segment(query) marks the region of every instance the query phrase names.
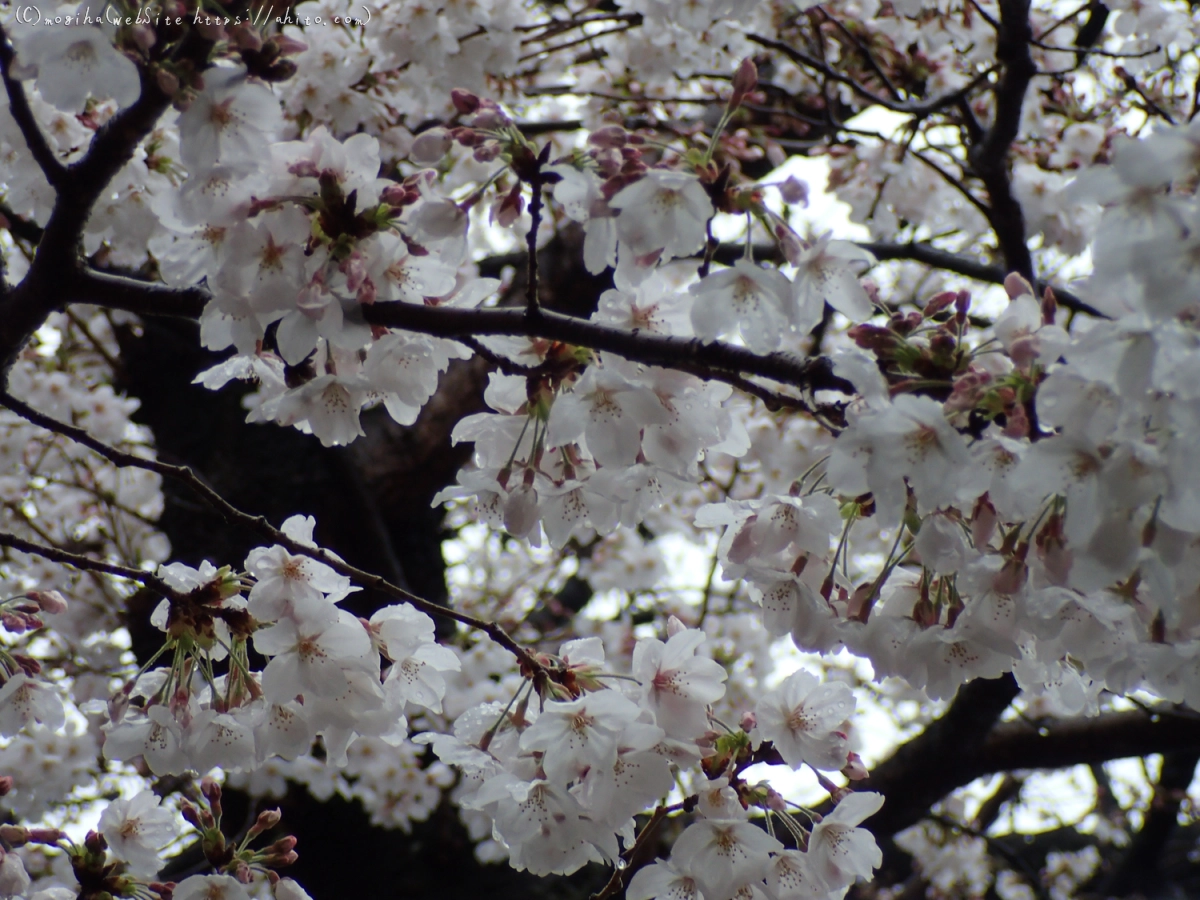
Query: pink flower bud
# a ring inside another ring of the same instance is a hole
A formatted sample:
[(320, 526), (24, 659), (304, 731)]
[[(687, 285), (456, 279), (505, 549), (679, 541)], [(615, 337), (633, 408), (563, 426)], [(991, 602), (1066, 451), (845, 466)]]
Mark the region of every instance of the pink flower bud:
[(667, 632), (668, 638), (673, 637), (677, 634), (687, 630), (687, 626), (679, 619), (673, 615), (669, 617), (667, 625)]
[(757, 68), (752, 58), (747, 57), (742, 60), (733, 77), (732, 82), (734, 90), (746, 94), (754, 90), (758, 83), (758, 73)]
[(1044, 292), (1041, 306), (1044, 325), (1053, 325), (1055, 320), (1058, 304), (1053, 290), (1047, 285)]
[(495, 160), (499, 155), (501, 151), (501, 145), (495, 141), (488, 141), (476, 147), (473, 153), (473, 158), (478, 162), (489, 162)]
[(943, 311), (955, 303), (958, 295), (956, 291), (945, 291), (937, 294), (929, 300), (924, 308), (923, 313), (926, 318), (930, 318)]
[(479, 97), (473, 93), (463, 89), (456, 88), (451, 91), (451, 100), (457, 112), (461, 115), (465, 115), (473, 113), (479, 109), (481, 102)]
[(453, 143), (453, 139), (449, 131), (442, 127), (436, 127), (421, 133), (414, 138), (408, 157), (417, 165), (428, 166), (436, 165), (449, 151)]
[(1033, 289), (1027, 280), (1017, 272), (1011, 272), (1005, 278), (1003, 284), (1006, 291), (1011, 300), (1024, 295), (1033, 295)]
[(786, 180), (777, 186), (784, 201), (792, 205), (799, 204), (807, 207), (809, 196), (808, 183), (790, 175)]
[(60, 614), (66, 611), (68, 607), (67, 601), (59, 591), (53, 590), (49, 591), (29, 591), (25, 596), (29, 599), (34, 601), (42, 611), (54, 615)]
[(609, 125), (596, 130), (588, 138), (589, 143), (599, 148), (606, 149), (618, 149), (624, 147), (627, 142), (628, 134), (624, 128), (618, 125)]
[(755, 728), (757, 724), (755, 712), (751, 711), (747, 711), (742, 714), (739, 724), (740, 728), (744, 731), (749, 732)]
[(752, 59), (748, 57), (741, 62), (732, 79), (733, 92), (728, 102), (728, 109), (733, 110), (740, 106), (746, 97), (750, 93), (757, 87), (758, 81), (757, 67)]
[(473, 128), (489, 131), (493, 131), (512, 123), (509, 117), (497, 107), (482, 107), (472, 120), (471, 124)]
[(12, 776), (0, 776), (0, 797), (5, 796), (12, 791), (14, 784), (14, 780)]
[(869, 772), (863, 763), (860, 756), (855, 752), (851, 751), (848, 756), (847, 764), (841, 769), (841, 773), (850, 780), (855, 781), (863, 780), (869, 777)]

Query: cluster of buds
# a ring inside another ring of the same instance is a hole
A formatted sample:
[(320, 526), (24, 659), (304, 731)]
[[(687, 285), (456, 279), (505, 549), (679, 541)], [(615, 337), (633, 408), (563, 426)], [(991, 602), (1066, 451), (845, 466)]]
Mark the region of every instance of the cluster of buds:
[(217, 872), (233, 876), (241, 883), (250, 885), (255, 879), (256, 873), (265, 875), (273, 885), (280, 879), (274, 870), (294, 864), (299, 856), (295, 853), (296, 838), (290, 835), (278, 839), (261, 849), (250, 849), (250, 843), (278, 826), (282, 816), (278, 809), (262, 811), (238, 845), (228, 841), (221, 828), (222, 808), (221, 802), (222, 794), (220, 785), (210, 777), (201, 781), (199, 805), (184, 799), (181, 804), (181, 812), (185, 820), (200, 832), (202, 850), (209, 863)]

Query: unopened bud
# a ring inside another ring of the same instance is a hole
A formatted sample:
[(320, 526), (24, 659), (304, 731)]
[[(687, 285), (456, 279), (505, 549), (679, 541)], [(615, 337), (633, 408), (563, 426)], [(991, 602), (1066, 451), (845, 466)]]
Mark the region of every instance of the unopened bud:
[(924, 308), (923, 313), (926, 318), (931, 318), (954, 304), (959, 294), (955, 291), (944, 291), (937, 294), (929, 300)]
[(807, 182), (801, 180), (793, 176), (789, 176), (785, 181), (777, 185), (783, 200), (792, 205), (799, 204), (807, 207), (809, 198), (809, 190)]
[(897, 342), (897, 336), (888, 329), (876, 325), (860, 324), (851, 327), (847, 332), (848, 336), (861, 348), (869, 350), (882, 351), (887, 351), (893, 348)]
[(280, 809), (271, 809), (260, 812), (254, 824), (249, 831), (249, 836), (253, 837), (263, 833), (277, 826), (281, 820), (282, 817)]
[(740, 727), (743, 731), (748, 732), (752, 731), (756, 726), (756, 714), (752, 711), (747, 711), (742, 714), (739, 724)]
[(841, 773), (850, 780), (855, 781), (863, 780), (869, 777), (869, 772), (863, 763), (860, 756), (856, 752), (850, 751), (846, 765), (841, 769)]
[(177, 885), (175, 882), (151, 882), (147, 885), (148, 889), (159, 896), (160, 900), (173, 900), (173, 893)]
[(624, 128), (618, 125), (609, 125), (596, 130), (589, 135), (588, 142), (596, 147), (606, 149), (620, 149), (627, 143), (628, 133)]
[(4, 824), (0, 826), (0, 838), (9, 845), (13, 847), (18, 847), (23, 846), (30, 841), (30, 834), (29, 829), (17, 825), (9, 824)]
[(748, 57), (742, 60), (732, 79), (733, 91), (728, 104), (730, 110), (736, 109), (744, 101), (745, 97), (757, 87), (758, 81), (757, 67), (752, 59)]
[(107, 850), (107, 843), (101, 833), (94, 831), (88, 831), (84, 839), (84, 846), (89, 852), (98, 854), (103, 853)]
[(0, 797), (4, 796), (11, 792), (14, 786), (14, 780), (12, 776), (0, 776)]
[(265, 852), (271, 855), (278, 856), (286, 854), (293, 851), (298, 842), (296, 837), (289, 835), (274, 842)]
[(1015, 299), (1024, 295), (1033, 295), (1033, 288), (1025, 278), (1016, 272), (1011, 272), (1004, 279), (1003, 285), (1010, 299)]
[(59, 591), (53, 590), (49, 591), (29, 591), (25, 596), (36, 603), (41, 610), (47, 613), (55, 615), (65, 612), (68, 607), (67, 601)]
[(498, 141), (488, 141), (475, 148), (472, 155), (474, 160), (478, 162), (490, 162), (496, 159), (500, 154), (502, 148)]
[(966, 316), (970, 308), (971, 300), (970, 292), (965, 291), (959, 291), (955, 301), (956, 316), (960, 318), (960, 320), (965, 321)]
[(436, 127), (421, 133), (414, 138), (409, 154), (409, 158), (418, 165), (427, 166), (435, 165), (442, 160), (452, 147), (454, 140), (449, 130), (443, 127)]
[(672, 637), (686, 630), (687, 626), (679, 619), (673, 615), (669, 617), (667, 625), (667, 632), (668, 638)]
[(481, 101), (479, 97), (473, 93), (464, 89), (456, 88), (451, 91), (451, 100), (457, 112), (461, 115), (465, 115), (473, 113), (479, 109)]
[(221, 809), (220, 805), (222, 796), (222, 790), (220, 784), (210, 776), (206, 776), (201, 782), (200, 788), (203, 795), (209, 802), (214, 815), (221, 815)]
[(1044, 325), (1050, 325), (1054, 324), (1058, 306), (1055, 294), (1051, 288), (1047, 286), (1044, 291), (1041, 308)]

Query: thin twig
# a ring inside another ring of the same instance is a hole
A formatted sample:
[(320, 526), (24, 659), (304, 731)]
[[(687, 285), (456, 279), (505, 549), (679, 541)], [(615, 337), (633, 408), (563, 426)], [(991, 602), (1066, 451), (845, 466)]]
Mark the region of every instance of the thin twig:
[(83, 571), (98, 572), (128, 579), (153, 588), (164, 596), (173, 599), (180, 599), (183, 595), (154, 574), (138, 569), (118, 564), (105, 562), (50, 546), (28, 541), (6, 532), (0, 532), (0, 547), (7, 547), (67, 565)]
[[(6, 393), (0, 393), (0, 403), (32, 423), (69, 438), (91, 449), (118, 466), (140, 468), (182, 481), (228, 521), (252, 529), (292, 553), (307, 556), (320, 562), (363, 586), (396, 597), (431, 615), (448, 617), (471, 628), (481, 631), (510, 652), (532, 673), (542, 672), (543, 668), (526, 649), (517, 644), (500, 626), (431, 602), (392, 584), (382, 577), (353, 566), (321, 548), (294, 539), (270, 524), (265, 517), (252, 515), (237, 508), (201, 479), (188, 467), (143, 458), (107, 445), (81, 428), (54, 420)], [(117, 566), (121, 570), (110, 573), (145, 581), (146, 573)]]

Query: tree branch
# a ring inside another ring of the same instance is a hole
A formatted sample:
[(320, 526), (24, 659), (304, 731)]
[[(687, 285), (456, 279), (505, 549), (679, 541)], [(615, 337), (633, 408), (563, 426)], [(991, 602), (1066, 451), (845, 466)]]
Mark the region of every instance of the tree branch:
[(871, 831), (880, 837), (888, 837), (920, 820), (932, 805), (953, 790), (978, 777), (974, 763), (993, 726), (1020, 691), (1011, 673), (998, 679), (978, 680), (963, 687), (942, 717), (930, 724), (921, 734), (899, 747), (892, 756), (873, 770), (863, 789), (881, 792), (886, 798), (883, 808), (871, 819)]
[[(212, 507), (227, 521), (253, 530), (292, 553), (313, 558), (363, 586), (400, 599), (433, 616), (445, 616), (484, 633), (515, 656), (529, 674), (544, 672), (543, 666), (535, 660), (530, 652), (515, 642), (500, 626), (428, 601), (392, 584), (382, 577), (348, 564), (336, 556), (314, 545), (295, 540), (270, 524), (265, 517), (252, 515), (237, 508), (185, 466), (172, 465), (116, 449), (95, 438), (83, 429), (56, 420), (41, 413), (5, 392), (0, 392), (0, 403), (32, 423), (82, 444), (118, 466), (139, 468), (180, 480)], [(160, 589), (161, 580), (140, 571), (121, 567), (96, 569), (136, 579)], [(74, 565), (73, 554), (65, 554), (52, 548), (41, 548), (59, 555), (41, 554), (41, 549), (30, 550), (54, 560)], [(17, 549), (26, 549), (13, 542)], [(175, 596), (169, 592), (163, 596)]]
[[(674, 368), (737, 386), (745, 374), (765, 378), (798, 388), (853, 393), (853, 386), (833, 374), (829, 361), (821, 359), (808, 360), (787, 352), (761, 354), (730, 344), (622, 330), (542, 309), (532, 317), (523, 309), (466, 309), (391, 302), (362, 307), (367, 322), (451, 339), (483, 335), (519, 336), (559, 341), (619, 355), (634, 362)], [(199, 317), (209, 293), (201, 287), (181, 289), (90, 271), (81, 272), (72, 285), (78, 296), (71, 299), (139, 313)]]
[(992, 124), (981, 142), (970, 149), (969, 163), (988, 191), (990, 203), (989, 221), (995, 232), (1008, 269), (1019, 273), (1031, 283), (1036, 282), (1033, 260), (1027, 244), (1025, 223), (1021, 206), (1013, 194), (1009, 172), (1008, 153), (1019, 132), (1025, 95), (1037, 69), (1028, 47), (1033, 35), (1029, 17), (1029, 0), (999, 0), (1000, 20), (997, 36), (997, 58), (1005, 67), (995, 91), (995, 114)]
[(183, 596), (164, 581), (151, 573), (138, 569), (94, 559), (90, 557), (62, 550), (58, 548), (28, 541), (6, 532), (0, 532), (0, 547), (7, 547), (73, 567), (81, 571), (92, 571), (129, 579), (150, 587), (171, 599), (178, 599)]
[(57, 157), (37, 123), (29, 103), (23, 85), (11, 77), (11, 68), (15, 58), (15, 51), (8, 39), (7, 31), (0, 25), (0, 75), (9, 99), (10, 111), (31, 153), (46, 179), (56, 189), (66, 175), (67, 169)]
[(1167, 841), (1176, 829), (1178, 812), (1200, 759), (1197, 749), (1164, 754), (1160, 776), (1149, 809), (1145, 815), (1141, 829), (1135, 834), (1128, 848), (1108, 876), (1100, 880), (1099, 891), (1103, 896), (1124, 896), (1136, 891), (1151, 893), (1161, 879), (1160, 859)]
[[(865, 242), (857, 245), (870, 252), (880, 261), (897, 260), (910, 260), (987, 283), (1002, 284), (1010, 270), (936, 248), (931, 245), (921, 243)], [(1052, 289), (1060, 306), (1098, 318), (1109, 318), (1071, 292), (1040, 280), (1035, 286), (1040, 295), (1047, 287)]]

